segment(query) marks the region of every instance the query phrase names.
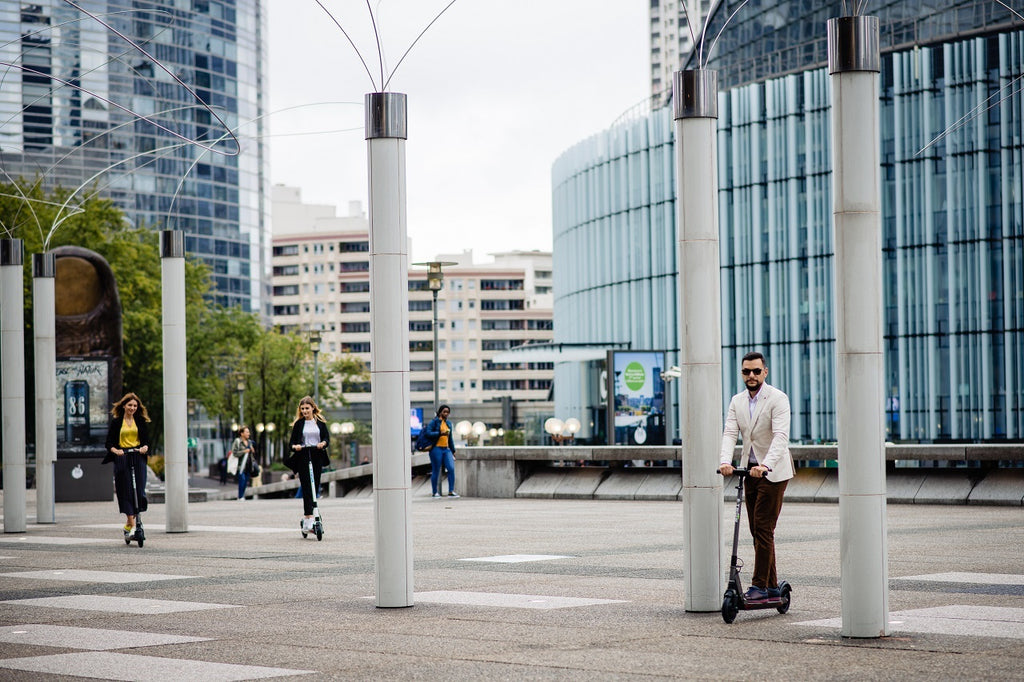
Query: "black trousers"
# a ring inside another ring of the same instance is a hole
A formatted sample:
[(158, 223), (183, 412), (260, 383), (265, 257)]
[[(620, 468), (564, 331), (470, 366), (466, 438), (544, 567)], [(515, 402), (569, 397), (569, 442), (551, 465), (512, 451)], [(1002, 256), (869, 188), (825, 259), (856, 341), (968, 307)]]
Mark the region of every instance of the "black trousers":
[(312, 456), (312, 465), (314, 481), (310, 482), (310, 467), (311, 455), (315, 452), (315, 448), (303, 448), (296, 456), (295, 463), (301, 484), (303, 503), (304, 515), (308, 516), (313, 514), (313, 491), (316, 490), (319, 496), (322, 467), (316, 456)]
[[(136, 504), (136, 499), (141, 506), (145, 498), (147, 475), (147, 457), (135, 451), (121, 456), (115, 456), (113, 461), (114, 467), (115, 492), (120, 512), (127, 515), (135, 516), (139, 510)], [(135, 478), (135, 489), (133, 495), (132, 480), (132, 466), (134, 466)]]

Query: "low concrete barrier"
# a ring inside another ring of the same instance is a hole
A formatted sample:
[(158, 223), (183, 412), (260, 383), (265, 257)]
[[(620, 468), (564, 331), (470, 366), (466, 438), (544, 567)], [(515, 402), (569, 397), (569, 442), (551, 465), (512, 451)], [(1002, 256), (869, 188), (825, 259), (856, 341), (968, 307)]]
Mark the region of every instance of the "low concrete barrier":
[[(682, 482), (678, 447), (579, 446), (535, 447), (481, 447), (460, 449), (456, 461), (456, 487), (463, 496), (623, 500), (681, 500)], [(891, 463), (887, 477), (887, 498), (890, 503), (925, 504), (963, 504), (1024, 506), (1024, 443), (1006, 444), (886, 445), (886, 459)], [(790, 448), (799, 467), (786, 492), (787, 502), (837, 503), (839, 496), (838, 470), (835, 465), (838, 448), (834, 445), (794, 445)], [(368, 496), (372, 494), (372, 464), (323, 472), (322, 480), (328, 487), (327, 496)], [(412, 455), (412, 495), (429, 496), (429, 457), (425, 452)], [(247, 498), (285, 494), (298, 488), (298, 481), (293, 479), (248, 488)], [(227, 490), (190, 489), (190, 502), (206, 499), (233, 499), (237, 494), (234, 488)], [(897, 466), (906, 462), (936, 462), (943, 466), (913, 467)], [(162, 490), (151, 490), (150, 502), (163, 503)], [(657, 462), (659, 466), (628, 466), (633, 462)], [(729, 496), (734, 483), (726, 482), (725, 493)], [(601, 464), (580, 466), (584, 462)]]
[[(682, 482), (678, 447), (584, 446), (461, 448), (457, 462), (457, 483), (464, 495), (482, 497), (625, 499), (681, 499)], [(886, 459), (891, 463), (887, 477), (887, 500), (896, 503), (1024, 505), (1024, 468), (997, 468), (1000, 463), (1015, 463), (1017, 467), (1024, 461), (1024, 443), (1001, 444), (887, 444)], [(787, 491), (787, 501), (837, 503), (840, 495), (836, 463), (838, 448), (834, 445), (791, 445), (791, 452), (799, 468)], [(942, 463), (935, 467), (907, 467), (898, 465), (909, 462)], [(661, 466), (628, 466), (632, 463), (656, 463)], [(968, 463), (982, 463), (982, 467), (968, 467)]]

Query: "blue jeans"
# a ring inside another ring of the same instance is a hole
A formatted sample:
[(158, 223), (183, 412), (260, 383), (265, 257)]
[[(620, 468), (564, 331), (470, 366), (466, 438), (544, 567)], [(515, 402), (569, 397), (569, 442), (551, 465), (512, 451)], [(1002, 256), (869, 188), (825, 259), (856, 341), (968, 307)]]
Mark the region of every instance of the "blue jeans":
[(240, 471), (237, 473), (238, 489), (238, 497), (241, 498), (244, 496), (249, 480), (249, 477), (247, 473)]
[(432, 493), (436, 494), (440, 492), (439, 485), (439, 479), (442, 467), (447, 468), (448, 487), (449, 493), (454, 492), (455, 468), (455, 462), (453, 453), (449, 448), (436, 446), (431, 449), (429, 454), (431, 463), (431, 479)]

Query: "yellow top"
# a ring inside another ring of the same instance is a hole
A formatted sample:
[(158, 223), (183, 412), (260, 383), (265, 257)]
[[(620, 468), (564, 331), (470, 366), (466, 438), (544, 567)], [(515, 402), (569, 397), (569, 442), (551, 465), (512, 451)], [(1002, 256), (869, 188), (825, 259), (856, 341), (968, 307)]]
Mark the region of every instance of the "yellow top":
[(436, 443), (436, 446), (446, 448), (449, 446), (448, 441), (448, 437), (449, 429), (446, 421), (442, 420), (440, 424), (440, 432), (441, 434)]
[(119, 440), (121, 449), (128, 448), (136, 448), (141, 445), (137, 424), (133, 421), (130, 425), (124, 420), (121, 427)]

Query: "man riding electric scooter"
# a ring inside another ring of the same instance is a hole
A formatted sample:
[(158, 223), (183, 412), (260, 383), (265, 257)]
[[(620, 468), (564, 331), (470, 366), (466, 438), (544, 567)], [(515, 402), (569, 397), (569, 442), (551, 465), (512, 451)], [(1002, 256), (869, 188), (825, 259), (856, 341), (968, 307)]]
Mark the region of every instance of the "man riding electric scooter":
[(725, 476), (733, 475), (733, 452), (739, 436), (744, 444), (739, 466), (748, 470), (745, 500), (749, 526), (754, 545), (755, 561), (750, 587), (743, 596), (744, 604), (780, 598), (774, 550), (774, 533), (788, 482), (794, 475), (794, 465), (789, 448), (790, 414), (789, 399), (784, 392), (766, 383), (768, 369), (764, 356), (756, 351), (743, 356), (741, 366), (742, 378), (746, 389), (733, 397), (729, 405), (721, 446), (719, 471)]

